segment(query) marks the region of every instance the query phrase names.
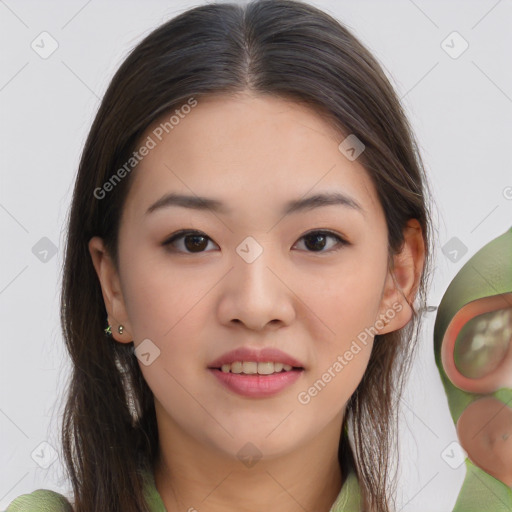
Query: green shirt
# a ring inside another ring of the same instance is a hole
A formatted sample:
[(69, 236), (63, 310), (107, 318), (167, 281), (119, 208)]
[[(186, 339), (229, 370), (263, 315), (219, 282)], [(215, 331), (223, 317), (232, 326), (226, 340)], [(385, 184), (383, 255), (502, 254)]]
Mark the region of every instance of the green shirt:
[[(72, 507), (65, 497), (53, 491), (40, 489), (28, 494), (22, 495), (17, 498), (10, 504), (5, 512), (72, 512)], [(334, 503), (329, 512), (361, 512), (361, 499), (359, 485), (355, 471), (351, 468)], [(166, 508), (156, 487), (153, 474), (149, 473), (145, 473), (145, 494), (148, 505), (151, 512), (166, 512)]]

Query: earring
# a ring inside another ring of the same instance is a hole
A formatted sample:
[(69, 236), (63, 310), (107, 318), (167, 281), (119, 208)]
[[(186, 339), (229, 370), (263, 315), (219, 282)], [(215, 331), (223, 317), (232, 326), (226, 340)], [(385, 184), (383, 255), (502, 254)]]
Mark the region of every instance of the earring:
[[(107, 328), (104, 329), (104, 331), (108, 336), (112, 336), (112, 327), (111, 325), (107, 323)], [(118, 327), (118, 332), (119, 334), (123, 334), (124, 330), (124, 326), (120, 324)]]

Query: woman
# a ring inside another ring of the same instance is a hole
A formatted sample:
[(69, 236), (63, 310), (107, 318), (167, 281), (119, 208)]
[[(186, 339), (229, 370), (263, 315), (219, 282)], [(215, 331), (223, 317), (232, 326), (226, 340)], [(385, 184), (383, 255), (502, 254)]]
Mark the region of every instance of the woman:
[[(395, 483), (389, 469), (397, 417), (395, 408), (414, 353), (429, 277), (431, 221), (427, 196), (428, 186), (414, 138), (398, 99), (378, 63), (353, 35), (329, 15), (305, 3), (292, 0), (262, 0), (242, 6), (234, 4), (207, 5), (191, 9), (157, 28), (132, 51), (112, 80), (95, 119), (82, 156), (70, 212), (62, 294), (62, 326), (73, 369), (63, 424), (64, 455), (74, 491), (72, 511), (225, 510), (391, 510)], [(7, 510), (71, 510), (71, 504), (61, 496), (38, 490), (15, 501)]]

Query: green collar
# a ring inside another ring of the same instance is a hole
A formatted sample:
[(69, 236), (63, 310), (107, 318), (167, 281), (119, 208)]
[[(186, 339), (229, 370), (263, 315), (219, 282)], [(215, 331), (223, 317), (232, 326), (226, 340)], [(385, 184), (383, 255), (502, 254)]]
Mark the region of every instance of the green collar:
[[(351, 468), (334, 503), (329, 512), (360, 512), (361, 508), (361, 501), (360, 490), (357, 476), (353, 468)], [(156, 487), (153, 474), (149, 472), (144, 472), (143, 476), (145, 480), (145, 489), (144, 491), (150, 512), (166, 512), (166, 508)]]
[(361, 512), (361, 497), (359, 484), (355, 470), (351, 467), (349, 471), (338, 495), (329, 512)]

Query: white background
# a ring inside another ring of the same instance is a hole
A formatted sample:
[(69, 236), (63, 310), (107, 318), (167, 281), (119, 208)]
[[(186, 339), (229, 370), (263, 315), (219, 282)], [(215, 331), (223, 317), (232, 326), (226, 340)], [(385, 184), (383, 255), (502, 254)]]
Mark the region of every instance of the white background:
[[(46, 470), (36, 464), (30, 455), (43, 441), (57, 447), (60, 401), (68, 370), (59, 323), (59, 298), (65, 221), (80, 153), (97, 107), (112, 75), (133, 46), (160, 24), (200, 2), (182, 1), (28, 1), (0, 0), (0, 222), (2, 237), (0, 268), (0, 303), (2, 323), (0, 367), (0, 510), (17, 496), (41, 487), (68, 492), (59, 459)], [(375, 54), (402, 100), (420, 145), (439, 212), (434, 215), (436, 230), (435, 274), (428, 305), (438, 305), (445, 289), (464, 263), (485, 244), (512, 226), (512, 202), (503, 191), (512, 185), (510, 146), (512, 141), (512, 70), (509, 51), (512, 46), (512, 4), (506, 1), (350, 1), (318, 0), (310, 2), (338, 18)], [(439, 455), (457, 437), (434, 360), (432, 335), (435, 313), (428, 314), (418, 354), (403, 402), (398, 510), (405, 512), (451, 512), (465, 474), (464, 464), (454, 471)], [(48, 59), (42, 59), (30, 46), (42, 31), (48, 31), (60, 46)], [(455, 30), (470, 44), (467, 50), (455, 60), (446, 53), (440, 43)], [(445, 257), (440, 248), (454, 236), (467, 246), (467, 252), (456, 264)], [(48, 237), (59, 251), (44, 264), (32, 253), (32, 248), (42, 237)]]

